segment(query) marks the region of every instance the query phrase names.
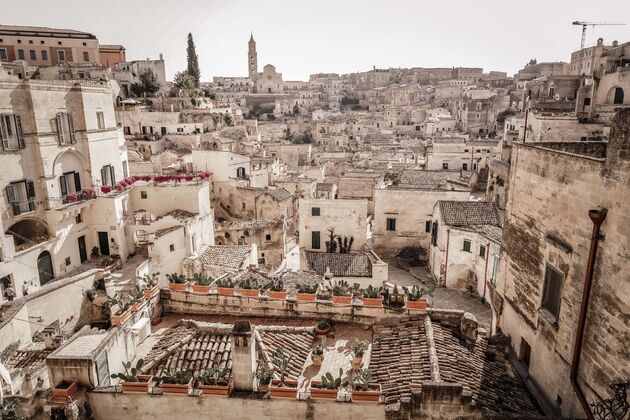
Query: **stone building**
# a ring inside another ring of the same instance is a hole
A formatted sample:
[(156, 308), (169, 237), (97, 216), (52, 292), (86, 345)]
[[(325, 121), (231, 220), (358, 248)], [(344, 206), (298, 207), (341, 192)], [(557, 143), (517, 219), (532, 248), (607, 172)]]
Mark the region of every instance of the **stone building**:
[[(627, 354), (627, 331), (630, 324), (627, 273), (630, 256), (627, 246), (628, 207), (630, 203), (630, 163), (629, 159), (630, 113), (626, 109), (614, 118), (609, 143), (595, 142), (570, 142), (514, 143), (510, 176), (510, 188), (503, 234), (500, 272), (495, 291), (501, 297), (501, 305), (497, 305), (499, 325), (511, 338), (511, 344), (519, 359), (522, 375), (547, 398), (546, 405), (559, 416), (580, 417), (585, 413), (570, 383), (575, 382), (589, 404), (612, 398), (610, 384), (626, 381), (630, 374), (630, 364)], [(581, 331), (579, 321), (581, 315), (585, 321), (584, 338), (576, 343), (576, 334)], [(590, 294), (590, 304), (581, 311), (580, 304)], [(572, 365), (577, 373), (574, 381), (569, 379)], [(589, 281), (592, 267), (592, 287), (585, 287), (585, 278)], [(594, 247), (598, 249), (596, 260), (589, 257)], [(595, 231), (602, 220), (600, 235)]]
[(257, 93), (262, 94), (270, 94), (283, 93), (284, 89), (284, 84), (281, 73), (276, 72), (275, 66), (268, 64), (263, 67), (263, 72), (259, 74), (256, 83), (256, 89)]

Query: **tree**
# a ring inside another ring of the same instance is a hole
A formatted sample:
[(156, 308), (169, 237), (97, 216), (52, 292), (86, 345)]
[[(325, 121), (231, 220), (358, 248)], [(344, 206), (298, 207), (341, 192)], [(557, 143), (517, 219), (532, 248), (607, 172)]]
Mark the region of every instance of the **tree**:
[(176, 73), (173, 80), (173, 84), (177, 89), (185, 91), (191, 91), (195, 89), (195, 84), (193, 77), (189, 75), (187, 71), (182, 71)]
[(198, 55), (197, 57), (194, 41), (191, 33), (189, 32), (187, 42), (188, 43), (187, 50), (187, 72), (194, 81), (194, 87), (199, 87), (200, 79), (200, 70), (198, 62)]
[(231, 115), (227, 113), (223, 116), (224, 121), (227, 126), (233, 126), (233, 120)]
[(140, 73), (139, 78), (139, 83), (133, 83), (131, 86), (131, 91), (135, 96), (140, 97), (144, 95), (151, 96), (155, 94), (159, 90), (161, 86), (158, 82), (156, 74), (149, 68), (147, 68)]

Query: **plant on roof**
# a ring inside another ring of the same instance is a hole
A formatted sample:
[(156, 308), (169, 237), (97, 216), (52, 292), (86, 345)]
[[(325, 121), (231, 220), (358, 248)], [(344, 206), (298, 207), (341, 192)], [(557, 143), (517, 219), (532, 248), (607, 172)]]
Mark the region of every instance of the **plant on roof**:
[(330, 323), (326, 320), (321, 320), (316, 324), (316, 328), (320, 329), (321, 330), (326, 330), (326, 329), (330, 328)]
[(372, 374), (370, 369), (360, 369), (354, 371), (352, 377), (352, 388), (356, 390), (368, 390), (372, 379)]
[(228, 368), (214, 367), (202, 370), (197, 376), (197, 379), (204, 385), (228, 385), (228, 376), (230, 372)]
[(265, 385), (269, 384), (273, 378), (273, 373), (274, 373), (273, 369), (269, 369), (264, 361), (260, 360), (259, 361), (256, 371), (256, 377), (259, 381), (260, 384)]
[(356, 340), (354, 345), (352, 349), (353, 352), (356, 357), (362, 357), (369, 346), (369, 342), (366, 340), (360, 339), (362, 340)]
[(36, 331), (32, 336), (32, 341), (33, 343), (37, 343), (44, 342), (44, 338), (41, 332), (42, 331)]
[(348, 282), (344, 280), (335, 280), (331, 282), (330, 282), (329, 286), (327, 286), (328, 291), (330, 292), (335, 296), (345, 296), (348, 292), (350, 288)]
[(408, 286), (403, 286), (403, 290), (408, 300), (413, 301), (418, 301), (421, 297), (426, 295), (431, 296), (435, 288), (431, 287), (425, 288), (426, 287), (419, 288), (415, 285), (411, 288), (406, 287)]
[(207, 286), (211, 284), (214, 280), (213, 278), (202, 273), (194, 273), (192, 279), (191, 279), (195, 284), (200, 285)]
[(235, 285), (235, 281), (230, 278), (226, 278), (228, 277), (225, 278), (217, 279), (215, 283), (217, 286), (218, 287), (229, 288), (233, 288)]
[(18, 416), (16, 412), (16, 405), (14, 401), (5, 400), (3, 404), (0, 407), (0, 419), (13, 420), (23, 420), (26, 419), (22, 416)]
[(327, 231), (328, 231), (329, 237), (328, 241), (325, 241), (326, 248), (326, 252), (329, 253), (335, 253), (337, 249), (337, 242), (334, 240), (338, 237), (337, 236), (334, 232), (334, 228), (328, 228)]
[(187, 370), (171, 371), (162, 375), (158, 380), (162, 383), (169, 384), (173, 384), (184, 385), (189, 383), (193, 377), (193, 371), (189, 369), (185, 369)]
[(361, 292), (363, 296), (363, 298), (379, 298), (383, 293), (383, 287), (374, 287), (370, 285), (365, 289), (361, 289)]
[(259, 289), (260, 287), (258, 280), (254, 276), (247, 277), (249, 278), (238, 280), (237, 285), (243, 289), (252, 290)]
[(123, 373), (118, 373), (110, 375), (113, 379), (117, 378), (127, 382), (138, 382), (138, 375), (140, 372), (140, 370), (144, 363), (144, 359), (139, 359), (133, 367), (131, 361), (123, 362), (123, 366), (125, 370)]
[(274, 279), (270, 282), (268, 286), (270, 290), (275, 291), (283, 291), (284, 289), (284, 287), (283, 280), (278, 278), (279, 279)]
[(314, 348), (312, 352), (314, 356), (315, 355), (319, 356), (323, 355), (324, 351), (324, 347), (323, 343), (320, 343)]
[(101, 265), (101, 266), (105, 267), (111, 264), (114, 260), (111, 256), (110, 256), (103, 258), (100, 263)]
[(327, 372), (326, 375), (321, 376), (321, 380), (323, 388), (332, 390), (337, 389), (348, 386), (348, 381), (343, 381), (342, 378), (343, 374), (343, 370), (344, 369), (340, 368), (338, 377), (335, 378), (330, 372)]
[(339, 253), (345, 254), (350, 252), (351, 249), (354, 241), (354, 237), (353, 236), (347, 237), (348, 236), (340, 237), (342, 236), (338, 236), (336, 237), (339, 249)]
[(132, 304), (133, 303), (127, 300), (123, 300), (121, 296), (117, 294), (113, 295), (115, 296), (108, 297), (106, 304), (110, 309), (115, 306), (118, 306), (118, 310), (115, 314), (121, 314), (125, 312), (129, 309)]
[(318, 285), (314, 284), (313, 285), (305, 284), (299, 284), (298, 283), (297, 288), (298, 293), (310, 294), (314, 294), (316, 293), (318, 289)]
[(280, 371), (280, 384), (285, 385), (286, 373), (292, 357), (291, 355), (286, 355), (282, 348), (278, 348), (273, 354), (274, 362), (278, 367)]
[(159, 280), (159, 276), (160, 274), (161, 273), (157, 272), (149, 275), (145, 275), (141, 277), (142, 287), (142, 289), (150, 289), (154, 287), (158, 284)]
[(179, 284), (183, 284), (187, 282), (187, 277), (183, 274), (174, 273), (170, 274), (167, 274), (166, 276), (169, 282), (172, 283)]

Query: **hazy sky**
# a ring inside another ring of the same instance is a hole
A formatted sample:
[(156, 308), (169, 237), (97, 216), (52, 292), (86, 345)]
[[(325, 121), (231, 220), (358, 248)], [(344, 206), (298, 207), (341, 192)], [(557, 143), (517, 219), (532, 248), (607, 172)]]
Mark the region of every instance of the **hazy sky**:
[(247, 43), (251, 29), (257, 42), (259, 72), (268, 63), (274, 64), (285, 80), (307, 80), (309, 74), (320, 72), (346, 73), (380, 67), (434, 67), (467, 66), (514, 73), (533, 57), (541, 61), (568, 61), (571, 52), (579, 47), (581, 27), (570, 25), (575, 20), (615, 22), (626, 19), (627, 26), (601, 26), (587, 29), (587, 45), (592, 45), (599, 36), (608, 43), (615, 39), (621, 42), (630, 41), (630, 0), (531, 0), (527, 2), (467, 0), (456, 1), (394, 0), (316, 0), (312, 1), (258, 0), (102, 0), (31, 0), (26, 2), (3, 2), (0, 24), (46, 26), (82, 30), (94, 33), (102, 44), (121, 44), (125, 46), (128, 59), (156, 58), (160, 52), (164, 53), (168, 78), (186, 66), (186, 34), (192, 32), (197, 48), (203, 80), (208, 82), (215, 75), (245, 76), (247, 72)]

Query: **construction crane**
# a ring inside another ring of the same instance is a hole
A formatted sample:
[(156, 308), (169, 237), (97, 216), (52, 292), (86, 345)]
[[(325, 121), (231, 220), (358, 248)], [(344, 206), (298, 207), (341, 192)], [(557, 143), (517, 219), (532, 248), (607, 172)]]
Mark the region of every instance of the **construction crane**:
[(585, 41), (587, 26), (593, 26), (591, 27), (600, 26), (620, 26), (625, 25), (625, 23), (613, 22), (591, 22), (575, 21), (571, 23), (574, 25), (581, 25), (582, 29), (581, 42), (580, 49), (583, 49), (585, 45)]

